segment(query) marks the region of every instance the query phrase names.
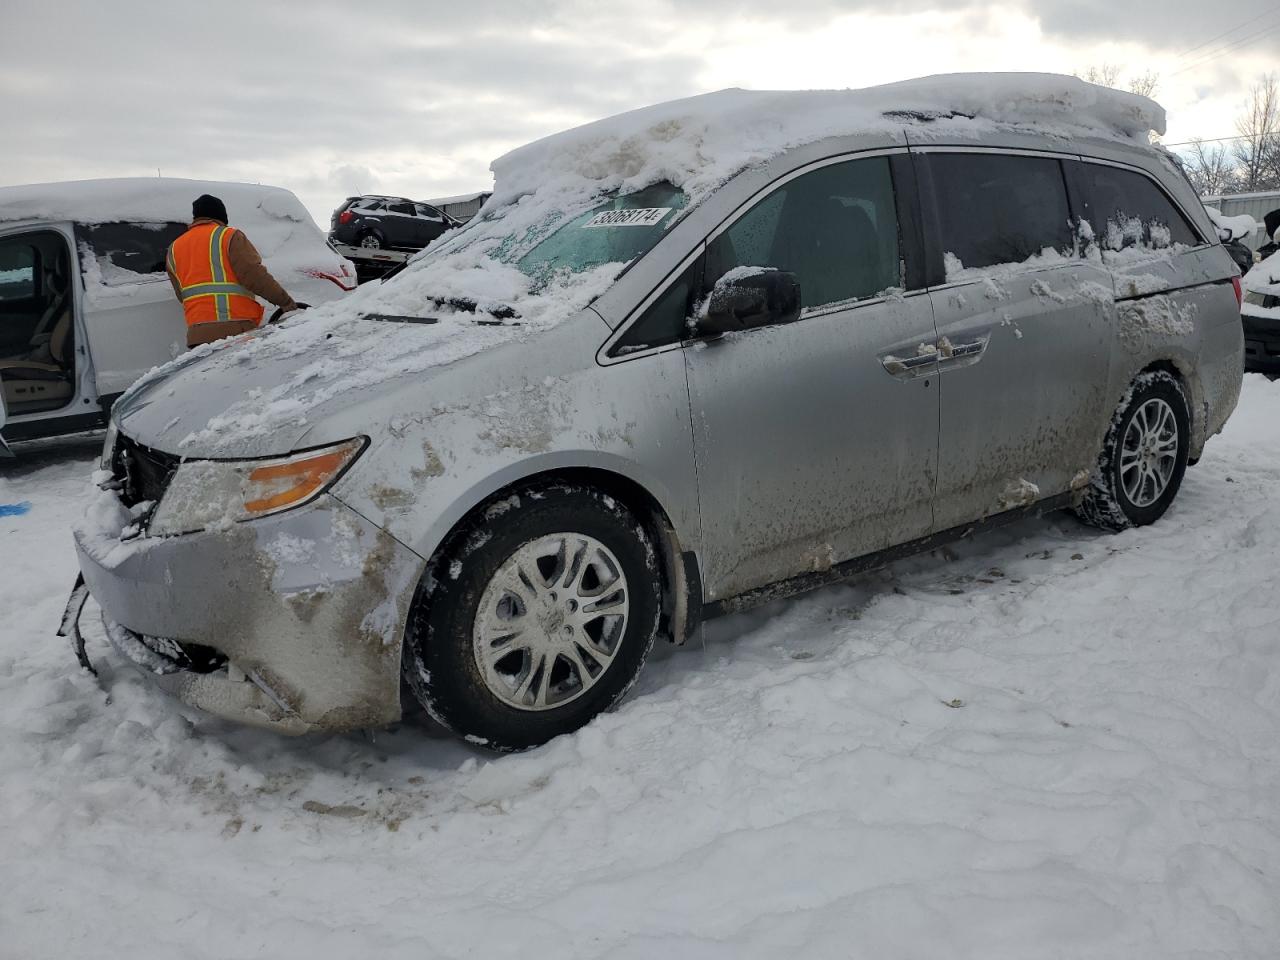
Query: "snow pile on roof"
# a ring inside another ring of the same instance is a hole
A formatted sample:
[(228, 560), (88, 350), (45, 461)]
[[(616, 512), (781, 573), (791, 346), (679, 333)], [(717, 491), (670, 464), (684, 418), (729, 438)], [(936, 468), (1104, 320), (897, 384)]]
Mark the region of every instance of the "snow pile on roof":
[(311, 234), (323, 246), (325, 238), (297, 197), (287, 189), (264, 185), (169, 178), (115, 178), (0, 187), (0, 222), (24, 220), (56, 220), (92, 224), (122, 221), (190, 223), (192, 202), (203, 193), (219, 197), (226, 206), (230, 224), (245, 231), (264, 258), (276, 253), (299, 233)]
[(941, 75), (862, 89), (819, 91), (749, 91), (736, 88), (642, 108), (556, 134), (517, 149), (494, 161), (495, 203), (502, 203), (538, 189), (549, 181), (570, 176), (603, 183), (607, 189), (635, 190), (664, 179), (682, 187), (694, 199), (740, 171), (794, 146), (834, 136), (901, 131), (906, 125), (922, 136), (975, 132), (995, 127), (1027, 128), (1064, 137), (1092, 136), (1147, 143), (1149, 131), (1165, 131), (1165, 111), (1149, 98), (1092, 84), (1073, 77), (1034, 73), (980, 73)]

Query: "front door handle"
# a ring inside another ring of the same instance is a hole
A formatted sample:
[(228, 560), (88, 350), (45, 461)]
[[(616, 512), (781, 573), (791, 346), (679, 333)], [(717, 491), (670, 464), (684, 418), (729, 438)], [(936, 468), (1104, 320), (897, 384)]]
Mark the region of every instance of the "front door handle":
[(988, 335), (982, 335), (970, 341), (954, 344), (945, 336), (938, 341), (938, 358), (940, 365), (950, 364), (955, 366), (966, 365), (977, 362), (983, 355), (988, 345), (990, 339)]

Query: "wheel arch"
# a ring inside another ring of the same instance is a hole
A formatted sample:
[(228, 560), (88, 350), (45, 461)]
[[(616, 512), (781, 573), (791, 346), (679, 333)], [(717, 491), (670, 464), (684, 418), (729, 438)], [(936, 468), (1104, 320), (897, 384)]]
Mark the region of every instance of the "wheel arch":
[(1189, 438), (1189, 464), (1194, 465), (1202, 453), (1206, 440), (1207, 406), (1202, 385), (1196, 366), (1186, 358), (1171, 355), (1151, 361), (1131, 378), (1130, 383), (1143, 373), (1164, 372), (1176, 379), (1186, 395), (1190, 425)]
[(424, 581), (428, 579), (446, 550), (477, 518), (499, 502), (519, 492), (557, 483), (565, 483), (592, 488), (620, 502), (636, 515), (655, 546), (660, 573), (662, 600), (659, 631), (675, 644), (683, 644), (693, 633), (700, 621), (702, 594), (699, 560), (688, 535), (682, 536), (668, 510), (647, 485), (620, 472), (599, 466), (569, 465), (548, 467), (507, 481), (481, 496), (461, 514), (423, 555), (428, 557), (423, 574)]

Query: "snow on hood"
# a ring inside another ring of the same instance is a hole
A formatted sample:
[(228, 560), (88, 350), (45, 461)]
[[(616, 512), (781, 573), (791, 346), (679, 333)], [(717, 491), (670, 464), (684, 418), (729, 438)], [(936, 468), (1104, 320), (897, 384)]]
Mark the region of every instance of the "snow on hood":
[[(176, 380), (205, 383), (217, 399), (174, 423), (163, 448), (199, 456), (235, 455), (288, 442), (335, 399), (369, 391), (516, 338), (534, 336), (574, 315), (605, 291), (626, 264), (612, 263), (535, 278), (518, 269), (517, 259), (561, 224), (595, 207), (609, 191), (631, 192), (666, 180), (685, 191), (686, 209), (737, 172), (803, 142), (863, 132), (919, 130), (945, 135), (1011, 125), (1068, 137), (1087, 135), (1146, 142), (1148, 130), (1164, 131), (1164, 111), (1152, 101), (1071, 78), (1039, 74), (978, 74), (935, 77), (862, 90), (773, 92), (724, 91), (637, 110), (537, 141), (494, 161), (495, 191), (478, 217), (433, 243), (397, 276), (229, 346), (205, 347), (145, 377), (120, 403), (126, 431), (130, 407), (143, 407), (159, 376), (180, 370)], [(374, 313), (437, 317), (431, 325), (360, 320), (361, 314)], [(506, 305), (515, 309), (519, 325), (481, 326), (475, 322)], [(441, 302), (460, 297), (477, 303), (476, 313), (454, 310)], [(233, 195), (225, 195), (234, 223)]]
[(665, 179), (682, 186), (693, 200), (742, 170), (795, 146), (828, 137), (899, 130), (923, 116), (934, 122), (915, 124), (924, 136), (976, 131), (974, 124), (1025, 127), (1065, 137), (1094, 136), (1147, 143), (1149, 131), (1165, 132), (1165, 110), (1150, 99), (1065, 76), (1035, 73), (977, 73), (940, 75), (861, 89), (805, 91), (750, 91), (735, 88), (642, 108), (556, 134), (519, 148), (494, 161), (495, 187), (491, 208), (560, 178), (575, 177), (607, 184), (609, 189), (634, 190)]
[(1205, 209), (1219, 234), (1219, 239), (1224, 243), (1242, 240), (1257, 231), (1263, 226), (1247, 213), (1235, 216), (1224, 216), (1218, 208), (1206, 204)]
[(1254, 266), (1243, 278), (1243, 286), (1247, 290), (1270, 295), (1280, 296), (1280, 252), (1277, 252)]
[(191, 223), (193, 200), (205, 193), (219, 197), (227, 207), (229, 224), (243, 230), (260, 253), (270, 270), (284, 279), (289, 271), (321, 270), (340, 273), (343, 260), (327, 246), (326, 238), (297, 197), (287, 189), (265, 185), (167, 178), (120, 178), (58, 182), (0, 187), (0, 222), (23, 220), (69, 221), (86, 224), (126, 221), (149, 223), (164, 222)]
[[(580, 311), (610, 284), (622, 265), (614, 263), (552, 282), (537, 292), (529, 292), (529, 280), (516, 269), (469, 250), (455, 258), (426, 261), (387, 284), (367, 284), (338, 302), (297, 314), (283, 323), (240, 338), (201, 346), (144, 376), (117, 402), (115, 414), (124, 430), (163, 450), (192, 457), (235, 457), (287, 452), (331, 409), (344, 410), (386, 388), (501, 344), (533, 337)], [(480, 306), (473, 312), (436, 302), (464, 294), (496, 309), (505, 299), (519, 302), (520, 316), (501, 321)], [(434, 319), (430, 324), (368, 318), (367, 314)]]

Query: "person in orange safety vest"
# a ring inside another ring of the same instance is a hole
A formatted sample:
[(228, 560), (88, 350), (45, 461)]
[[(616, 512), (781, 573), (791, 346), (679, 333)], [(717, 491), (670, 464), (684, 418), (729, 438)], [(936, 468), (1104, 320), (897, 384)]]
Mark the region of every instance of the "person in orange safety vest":
[(193, 347), (252, 330), (261, 324), (264, 310), (255, 297), (260, 297), (287, 312), (300, 308), (262, 264), (260, 255), (242, 231), (227, 225), (226, 207), (219, 198), (206, 194), (193, 201), (191, 227), (169, 246), (167, 258), (167, 272), (175, 293), (182, 303), (187, 326), (187, 346)]

